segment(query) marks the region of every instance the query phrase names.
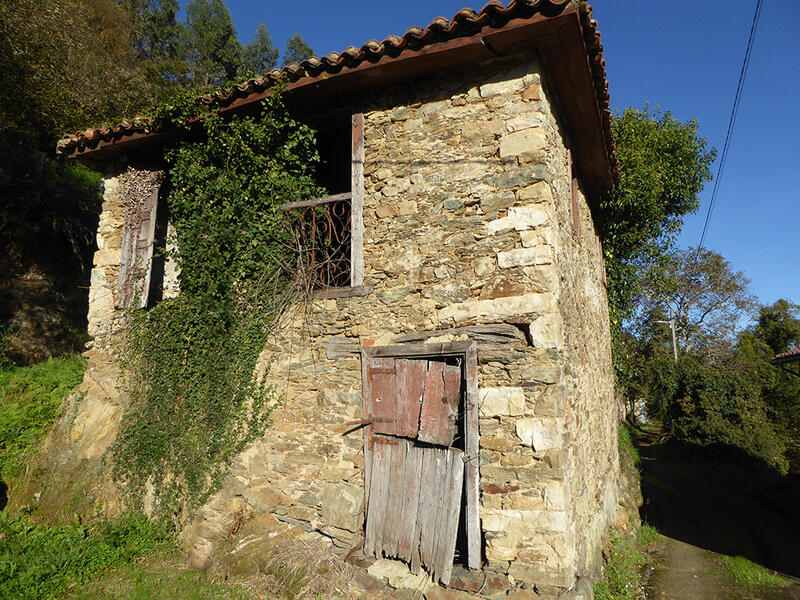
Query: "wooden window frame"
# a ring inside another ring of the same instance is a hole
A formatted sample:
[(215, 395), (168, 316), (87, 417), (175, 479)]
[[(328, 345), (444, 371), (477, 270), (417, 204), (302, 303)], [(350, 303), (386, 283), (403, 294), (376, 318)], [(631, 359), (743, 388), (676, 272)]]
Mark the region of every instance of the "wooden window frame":
[[(467, 557), (467, 566), (472, 569), (479, 569), (481, 565), (481, 537), (479, 511), (479, 422), (478, 399), (477, 358), (477, 344), (473, 341), (431, 344), (400, 344), (388, 346), (374, 346), (361, 348), (363, 392), (367, 398), (371, 392), (367, 369), (372, 359), (385, 358), (403, 358), (412, 359), (454, 357), (462, 357), (465, 381), (465, 407), (466, 411), (464, 424), (466, 461), (465, 474)], [(370, 481), (371, 450), (368, 445), (373, 432), (371, 426), (367, 425), (364, 429), (365, 506), (368, 506)]]
[(346, 286), (318, 289), (313, 292), (313, 298), (333, 298), (368, 295), (373, 287), (364, 285), (364, 258), (363, 249), (364, 229), (363, 214), (364, 192), (364, 127), (363, 112), (351, 113), (351, 191), (331, 196), (282, 205), (281, 210), (285, 211), (337, 202), (350, 199), (350, 285)]

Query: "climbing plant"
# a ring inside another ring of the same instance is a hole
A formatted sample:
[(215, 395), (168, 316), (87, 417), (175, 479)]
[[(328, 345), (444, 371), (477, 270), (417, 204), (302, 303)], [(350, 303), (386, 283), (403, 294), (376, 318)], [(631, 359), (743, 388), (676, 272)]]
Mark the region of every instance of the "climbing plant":
[[(280, 398), (256, 371), (265, 342), (278, 323), (282, 309), (293, 300), (292, 253), (289, 235), (279, 205), (325, 194), (313, 180), (313, 166), (319, 161), (313, 131), (290, 117), (279, 92), (264, 100), (261, 116), (225, 119), (215, 110), (206, 111), (185, 138), (166, 153), (170, 188), (167, 197), (170, 219), (177, 233), (172, 257), (180, 268), (180, 296), (163, 301), (148, 311), (131, 311), (125, 356), (131, 399), (113, 454), (115, 477), (125, 482), (133, 502), (141, 504), (144, 495), (153, 497), (156, 514), (182, 519), (219, 487), (229, 462), (248, 442), (264, 434), (270, 412)], [(184, 119), (187, 108), (178, 104), (161, 110), (161, 118)]]

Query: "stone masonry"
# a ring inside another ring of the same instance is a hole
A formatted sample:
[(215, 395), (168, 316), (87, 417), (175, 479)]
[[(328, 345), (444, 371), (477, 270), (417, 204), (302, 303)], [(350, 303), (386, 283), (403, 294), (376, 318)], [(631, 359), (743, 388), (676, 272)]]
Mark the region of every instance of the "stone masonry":
[[(274, 360), (269, 377), (286, 399), (266, 437), (241, 454), (227, 483), (184, 534), (196, 564), (204, 565), (235, 510), (270, 513), (279, 521), (329, 540), (334, 551), (345, 553), (358, 546), (364, 524), (362, 436), (358, 433), (342, 436), (347, 423), (362, 418), (361, 375), (359, 356), (329, 361), (326, 348), (332, 337), (347, 337), (361, 346), (391, 345), (398, 336), (414, 331), (442, 330), (428, 341), (453, 341), (467, 338), (447, 332), (450, 327), (486, 323), (511, 323), (523, 329), (530, 345), (500, 358), (479, 359), (481, 517), (487, 572), (506, 587), (525, 586), (556, 595), (599, 573), (601, 538), (616, 507), (615, 482), (618, 471), (607, 310), (601, 251), (583, 193), (577, 192), (577, 217), (573, 219), (569, 152), (533, 56), (484, 64), (384, 91), (365, 106), (365, 283), (375, 288), (367, 296), (313, 301), (288, 317), (264, 352), (262, 361)], [(402, 587), (420, 585), (403, 567), (382, 559), (369, 571)], [(468, 585), (456, 577), (452, 586)]]
[[(405, 333), (430, 332), (429, 343), (470, 339), (459, 326), (508, 323), (522, 330), (527, 344), (499, 355), (479, 353), (480, 515), (484, 561), (482, 574), (456, 568), (450, 587), (484, 596), (591, 598), (590, 581), (599, 574), (601, 539), (617, 508), (617, 429), (602, 253), (582, 189), (573, 190), (570, 145), (534, 54), (523, 54), (477, 64), (385, 89), (363, 99), (365, 147), (364, 252), (366, 295), (307, 301), (286, 314), (262, 355), (261, 370), (271, 361), (268, 377), (285, 398), (264, 438), (250, 445), (235, 461), (224, 484), (181, 535), (194, 566), (205, 567), (217, 560), (235, 520), (249, 519), (282, 536), (311, 538), (328, 544), (332, 552), (353, 557), (364, 535), (364, 461), (362, 432), (347, 433), (347, 424), (362, 418), (360, 355), (328, 359), (330, 340), (345, 338), (355, 347), (393, 345)], [(69, 439), (76, 446), (92, 441), (93, 452), (101, 454), (115, 436), (122, 392), (117, 383), (121, 317), (114, 304), (123, 213), (118, 169), (108, 176), (90, 296), (89, 327), (95, 338), (82, 394), (101, 394), (102, 405), (80, 405)], [(368, 571), (355, 580), (355, 589), (369, 597), (370, 582), (424, 590), (428, 599), (453, 598), (395, 561), (362, 558), (357, 563)], [(118, 501), (111, 490), (94, 498), (108, 515), (115, 512)], [(109, 370), (107, 379), (94, 379), (99, 368)]]

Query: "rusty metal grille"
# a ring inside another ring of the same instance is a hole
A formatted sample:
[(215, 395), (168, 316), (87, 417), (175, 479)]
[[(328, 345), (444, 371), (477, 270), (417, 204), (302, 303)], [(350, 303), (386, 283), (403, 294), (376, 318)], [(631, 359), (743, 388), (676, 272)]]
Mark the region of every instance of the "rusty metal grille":
[(291, 226), (293, 244), (297, 254), (298, 274), (314, 289), (350, 286), (351, 277), (351, 202), (350, 193), (288, 205), (283, 207)]

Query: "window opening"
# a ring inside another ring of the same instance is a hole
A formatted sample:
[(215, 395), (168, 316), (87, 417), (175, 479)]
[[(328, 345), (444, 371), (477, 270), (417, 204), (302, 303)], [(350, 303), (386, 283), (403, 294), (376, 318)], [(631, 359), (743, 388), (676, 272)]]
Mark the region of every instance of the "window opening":
[(361, 252), (363, 227), (361, 216), (363, 189), (360, 166), (363, 160), (361, 115), (346, 115), (339, 112), (311, 124), (317, 129), (317, 144), (321, 159), (316, 171), (316, 180), (333, 195), (284, 205), (282, 208), (286, 213), (291, 229), (293, 243), (298, 255), (298, 274), (312, 290), (360, 285), (363, 272)]

